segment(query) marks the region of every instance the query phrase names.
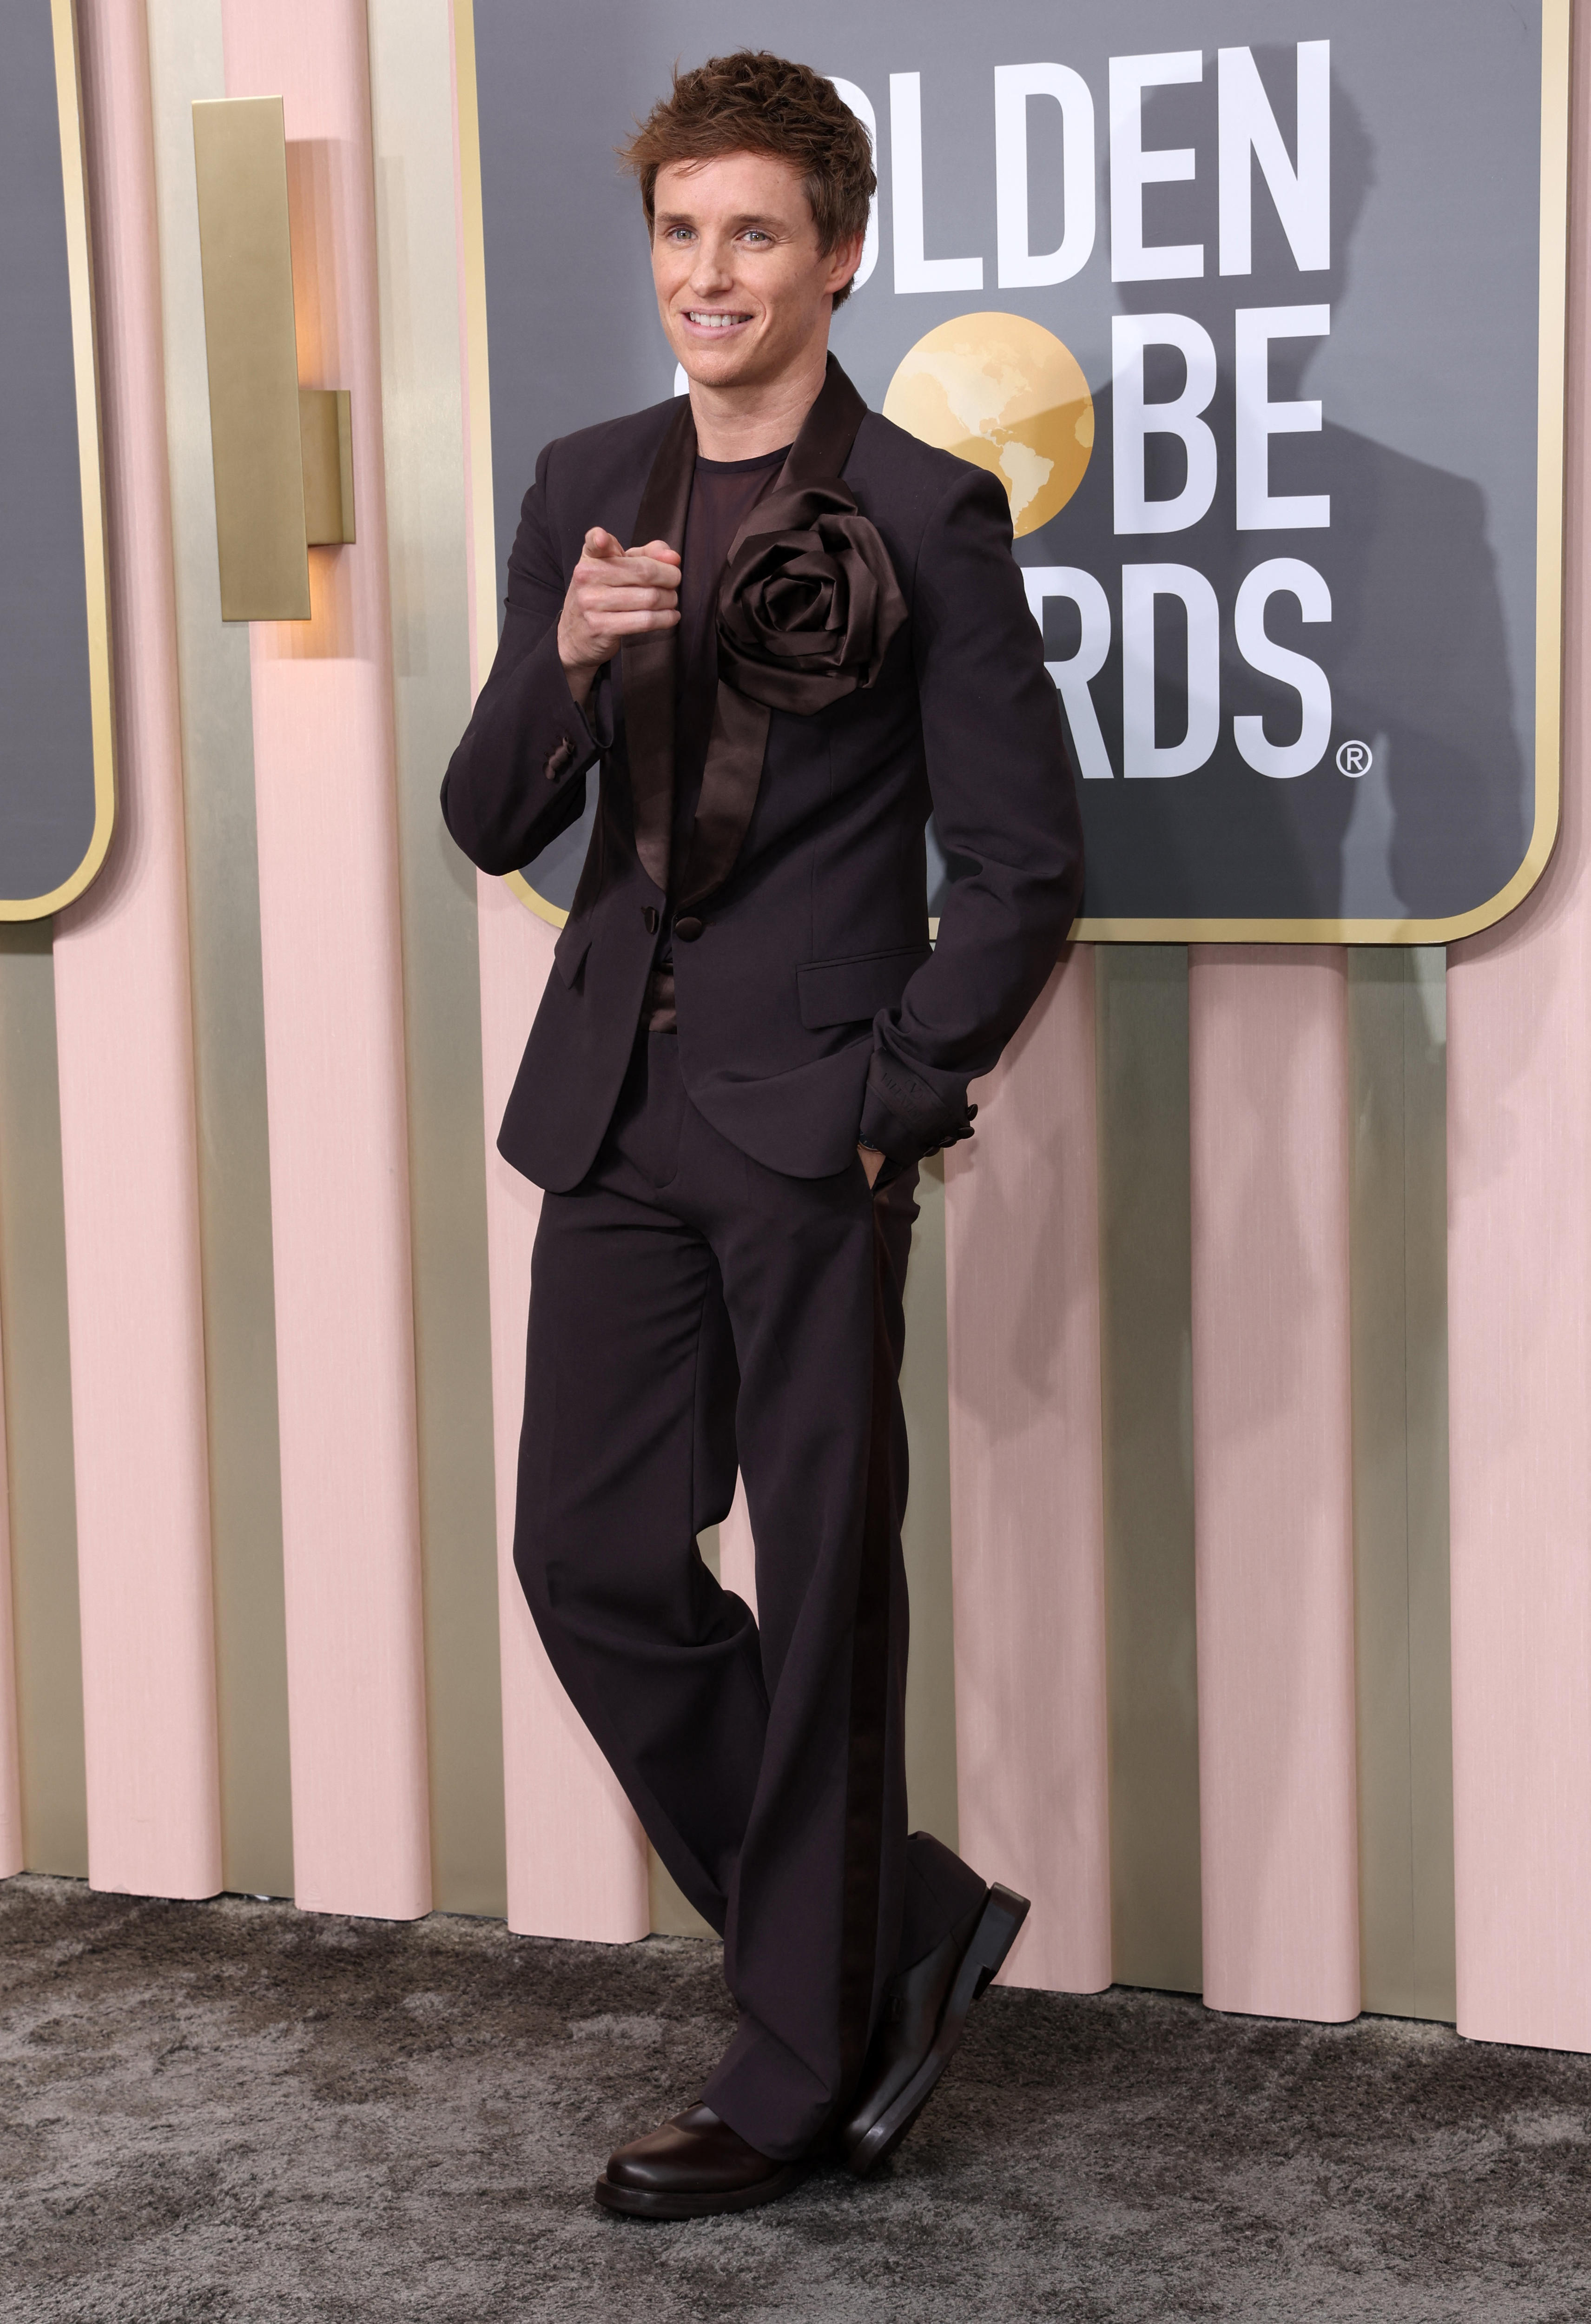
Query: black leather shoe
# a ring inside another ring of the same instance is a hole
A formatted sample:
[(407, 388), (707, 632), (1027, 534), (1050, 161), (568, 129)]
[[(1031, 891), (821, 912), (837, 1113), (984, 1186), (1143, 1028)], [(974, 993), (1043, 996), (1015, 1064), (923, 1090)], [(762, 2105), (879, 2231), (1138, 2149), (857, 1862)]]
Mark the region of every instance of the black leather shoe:
[(934, 1950), (897, 1978), (869, 2051), (856, 2096), (837, 2138), (850, 2170), (862, 2177), (891, 2153), (911, 2127), (948, 2064), (961, 2035), (970, 2009), (1000, 1969), (1029, 1909), (1028, 1900), (997, 1884)]
[(676, 2220), (743, 2209), (778, 2200), (799, 2185), (813, 2166), (808, 2159), (781, 2163), (751, 2147), (709, 2107), (699, 2104), (656, 2130), (615, 2151), (594, 2189), (597, 2202), (610, 2210), (636, 2217)]

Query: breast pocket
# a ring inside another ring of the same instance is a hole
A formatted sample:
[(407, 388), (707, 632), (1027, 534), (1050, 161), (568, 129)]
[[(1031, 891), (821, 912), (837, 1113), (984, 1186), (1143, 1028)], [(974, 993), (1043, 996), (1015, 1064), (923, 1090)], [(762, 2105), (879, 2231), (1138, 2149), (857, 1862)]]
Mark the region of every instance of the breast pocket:
[(879, 1010), (896, 1006), (915, 971), (932, 955), (926, 945), (907, 947), (803, 964), (796, 969), (799, 1013), (802, 1024), (810, 1030), (848, 1024), (870, 1022)]

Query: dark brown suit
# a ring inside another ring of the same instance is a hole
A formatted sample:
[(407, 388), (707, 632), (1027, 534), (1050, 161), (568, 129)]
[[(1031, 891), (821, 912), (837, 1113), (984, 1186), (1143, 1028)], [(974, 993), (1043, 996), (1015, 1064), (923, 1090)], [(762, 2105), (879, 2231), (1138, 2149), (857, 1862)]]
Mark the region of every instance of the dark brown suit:
[[(486, 871), (519, 869), (582, 812), (588, 770), (601, 761), (600, 810), (586, 865), (500, 1134), (505, 1157), (546, 1188), (533, 1283), (515, 1560), (552, 1660), (683, 1889), (723, 1932), (741, 2030), (704, 2096), (747, 2141), (774, 2157), (802, 2153), (848, 2098), (891, 1969), (924, 1953), (965, 1912), (977, 1876), (921, 1835), (906, 1848), (902, 1737), (907, 1611), (898, 1537), (906, 1483), (897, 1376), (917, 1160), (970, 1130), (967, 1083), (990, 1068), (1051, 973), (1081, 893), (1081, 832), (1055, 697), (1011, 551), (1007, 501), (995, 480), (868, 413), (832, 359), (828, 382), (757, 525), (783, 528), (768, 587), (731, 556), (721, 603), (720, 720), (685, 862), (670, 875), (672, 641), (629, 650), (577, 710), (556, 655), (556, 620), (587, 529), (681, 540), (695, 456), (688, 405), (673, 403), (557, 441), (542, 453), (509, 565), (508, 615), (497, 659), (443, 786), (444, 814), (459, 845)], [(757, 1541), (759, 1624), (702, 1565), (694, 1536), (726, 1514), (740, 1467)], [(678, 1032), (636, 1035), (648, 978), (672, 911)], [(924, 832), (930, 808), (957, 872), (932, 951), (926, 925)], [(859, 1136), (891, 1157), (890, 1183), (871, 1197), (855, 1152)], [(754, 615), (792, 627), (759, 646)]]

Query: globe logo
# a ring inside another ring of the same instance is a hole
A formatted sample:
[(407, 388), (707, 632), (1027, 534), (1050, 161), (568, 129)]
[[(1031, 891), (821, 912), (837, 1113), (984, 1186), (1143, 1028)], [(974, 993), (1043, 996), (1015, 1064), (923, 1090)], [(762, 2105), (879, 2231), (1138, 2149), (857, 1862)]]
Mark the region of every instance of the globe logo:
[(1050, 521), (1074, 494), (1087, 469), (1094, 440), (1094, 407), (1082, 370), (1066, 345), (1039, 325), (1012, 313), (986, 312), (966, 315), (934, 327), (913, 346), (896, 371), (884, 401), (885, 416), (923, 440), (974, 463), (996, 475), (1007, 492), (1015, 536), (1021, 538)]

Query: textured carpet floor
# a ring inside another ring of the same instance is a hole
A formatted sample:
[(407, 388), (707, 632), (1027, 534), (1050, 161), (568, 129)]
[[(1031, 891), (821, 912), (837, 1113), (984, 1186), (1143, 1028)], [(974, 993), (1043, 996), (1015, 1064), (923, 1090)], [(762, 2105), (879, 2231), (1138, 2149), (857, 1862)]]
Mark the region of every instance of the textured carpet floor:
[(686, 2103), (731, 2030), (713, 1946), (681, 1939), (617, 1948), (523, 1941), (491, 1923), (437, 1917), (409, 1927), (332, 1919), (237, 1899), (191, 1906), (101, 1896), (77, 1884), (24, 1877), (0, 1885), (0, 2317), (118, 2324), (418, 2319), (456, 2324), (556, 2319), (593, 2324), (694, 2324), (704, 2319), (971, 2319), (971, 2324), (1170, 2324), (1170, 2319), (1240, 2319), (1265, 2324), (1584, 2324), (1591, 2315), (1591, 2058), (1466, 2044), (1447, 2030), (1372, 2018), (1337, 2030), (1214, 2015), (1190, 2000), (1117, 1991), (1086, 1999), (997, 1990), (977, 2009), (952, 2072), (894, 2164), (865, 2185), (826, 2172), (783, 2204), (740, 2218), (657, 2227), (611, 2221), (593, 2208), (590, 2183), (611, 2145)]

